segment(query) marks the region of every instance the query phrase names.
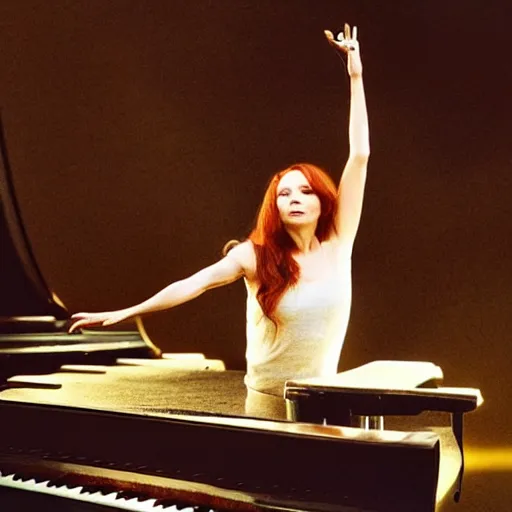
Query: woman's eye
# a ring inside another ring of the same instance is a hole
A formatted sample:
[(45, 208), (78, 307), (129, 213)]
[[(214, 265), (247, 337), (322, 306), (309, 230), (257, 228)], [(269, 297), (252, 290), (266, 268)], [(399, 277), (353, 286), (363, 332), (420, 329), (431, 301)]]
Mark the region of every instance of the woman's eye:
[(312, 194), (315, 192), (311, 189), (304, 189), (302, 192), (305, 194)]

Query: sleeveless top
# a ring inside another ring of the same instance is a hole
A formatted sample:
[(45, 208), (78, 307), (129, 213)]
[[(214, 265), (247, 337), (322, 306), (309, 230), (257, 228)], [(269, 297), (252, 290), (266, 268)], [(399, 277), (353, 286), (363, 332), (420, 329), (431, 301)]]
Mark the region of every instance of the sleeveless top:
[(245, 383), (247, 387), (260, 392), (283, 396), (285, 380), (292, 379), (332, 375), (337, 373), (338, 363), (348, 324), (351, 304), (351, 256), (347, 255), (337, 260), (324, 278), (313, 281), (300, 280), (297, 284), (289, 288), (282, 297), (276, 309), (277, 327), (263, 312), (256, 297), (257, 284), (245, 281), (247, 292), (246, 326), (247, 346), (246, 354), (247, 368)]

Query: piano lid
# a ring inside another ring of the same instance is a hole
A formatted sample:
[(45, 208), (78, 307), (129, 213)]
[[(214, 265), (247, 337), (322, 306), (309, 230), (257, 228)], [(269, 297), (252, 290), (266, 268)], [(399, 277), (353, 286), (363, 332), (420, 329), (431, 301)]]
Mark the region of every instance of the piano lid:
[(3, 122), (0, 111), (0, 323), (5, 322), (7, 318), (18, 317), (54, 317), (59, 320), (67, 319), (69, 315), (66, 309), (51, 291), (42, 275), (35, 258), (23, 222), (14, 187), (12, 172), (9, 161)]

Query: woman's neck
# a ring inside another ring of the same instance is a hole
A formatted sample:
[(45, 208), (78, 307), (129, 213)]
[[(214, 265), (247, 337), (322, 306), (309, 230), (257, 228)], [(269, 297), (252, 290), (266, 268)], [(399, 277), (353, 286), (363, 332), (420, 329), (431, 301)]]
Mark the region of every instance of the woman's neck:
[(305, 226), (298, 229), (287, 229), (287, 232), (294, 242), (297, 248), (297, 252), (302, 254), (306, 254), (317, 249), (320, 245), (320, 243), (315, 235), (316, 226), (312, 227), (305, 227)]

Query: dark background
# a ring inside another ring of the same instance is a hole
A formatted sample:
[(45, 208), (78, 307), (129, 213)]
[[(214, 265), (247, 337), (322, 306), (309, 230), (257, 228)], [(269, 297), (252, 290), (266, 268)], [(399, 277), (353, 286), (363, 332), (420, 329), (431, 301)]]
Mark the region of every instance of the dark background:
[[(322, 29), (338, 30), (346, 20), (359, 26), (371, 135), (371, 156), (364, 213), (354, 253), (354, 297), (351, 321), (339, 368), (346, 369), (377, 359), (431, 360), (444, 368), (447, 385), (480, 387), (487, 403), (467, 419), (467, 446), (510, 446), (511, 361), (509, 348), (512, 275), (509, 257), (511, 246), (510, 116), (512, 112), (511, 5), (501, 1), (405, 1), (238, 0), (198, 1), (3, 0), (0, 6), (0, 96), (15, 182), (26, 225), (44, 275), (71, 312), (125, 307), (146, 298), (169, 282), (186, 276), (217, 259), (226, 240), (248, 235), (268, 179), (274, 172), (296, 161), (311, 161), (324, 167), (338, 180), (348, 153), (349, 82), (343, 64), (325, 42)], [(149, 335), (166, 351), (201, 351), (235, 369), (244, 369), (245, 290), (241, 281), (175, 309), (146, 319)]]

